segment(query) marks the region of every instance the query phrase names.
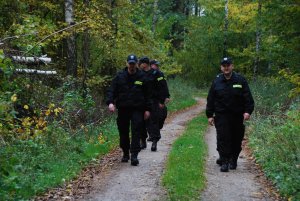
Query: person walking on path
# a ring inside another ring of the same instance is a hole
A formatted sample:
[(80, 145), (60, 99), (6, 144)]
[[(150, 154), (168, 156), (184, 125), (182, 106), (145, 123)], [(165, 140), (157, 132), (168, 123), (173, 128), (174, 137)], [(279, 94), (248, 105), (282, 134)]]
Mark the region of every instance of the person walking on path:
[[(166, 118), (167, 118), (167, 113), (168, 113), (166, 104), (170, 101), (170, 95), (167, 82), (165, 78), (164, 74), (159, 68), (160, 62), (156, 60), (151, 60), (150, 63), (151, 68), (155, 70), (159, 71), (160, 76), (159, 81), (160, 79), (160, 88), (162, 95), (163, 93), (164, 99), (164, 104), (160, 104), (159, 111), (159, 128), (162, 129)], [(151, 140), (150, 138), (149, 140)]]
[(149, 133), (149, 137), (150, 139), (151, 137), (152, 141), (151, 151), (157, 151), (157, 142), (160, 140), (161, 136), (159, 125), (159, 109), (164, 103), (165, 99), (162, 88), (162, 84), (161, 80), (164, 79), (159, 71), (155, 70), (150, 67), (150, 61), (148, 57), (143, 57), (139, 59), (140, 67), (146, 75), (148, 81), (151, 88), (152, 95), (151, 96), (152, 105), (151, 112), (152, 110), (151, 115), (149, 119), (145, 121), (145, 122), (141, 139), (141, 147), (142, 149), (146, 148), (147, 131)]
[(236, 169), (238, 157), (241, 151), (241, 144), (244, 136), (245, 128), (243, 122), (250, 119), (250, 116), (254, 109), (254, 101), (247, 82), (243, 76), (233, 71), (234, 66), (231, 58), (226, 57), (221, 60), (221, 69), (222, 73), (218, 75), (214, 80), (209, 91), (207, 99), (206, 114), (209, 124), (216, 127), (217, 133), (217, 150), (219, 153), (220, 157), (217, 161), (217, 164), (221, 165), (220, 172), (227, 172), (231, 169)]
[[(148, 83), (146, 79), (145, 73), (137, 68), (137, 64), (138, 58), (134, 55), (129, 55), (127, 59), (127, 67), (117, 73), (107, 91), (107, 98), (106, 103), (108, 106), (110, 112), (114, 112), (116, 107), (118, 110), (117, 124), (120, 137), (120, 146), (123, 151), (123, 156), (121, 161), (126, 163), (130, 159), (129, 152), (130, 150), (131, 154), (131, 165), (135, 166), (139, 164), (138, 155), (141, 149), (140, 146), (140, 139), (142, 131), (143, 123), (144, 119), (148, 119), (150, 117), (151, 105), (152, 105), (150, 97), (151, 93)], [(129, 132), (129, 128), (131, 128), (131, 144), (130, 141)]]

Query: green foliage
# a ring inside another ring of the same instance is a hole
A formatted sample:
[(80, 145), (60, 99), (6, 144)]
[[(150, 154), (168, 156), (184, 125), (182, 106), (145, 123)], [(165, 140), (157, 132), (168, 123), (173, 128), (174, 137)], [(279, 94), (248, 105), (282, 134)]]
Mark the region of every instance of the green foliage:
[(117, 145), (118, 134), (114, 119), (105, 120), (101, 126), (86, 126), (79, 131), (75, 137), (71, 137), (69, 133), (64, 130), (58, 123), (53, 123), (48, 129), (47, 133), (38, 139), (23, 141), (16, 141), (9, 145), (0, 147), (0, 196), (1, 200), (29, 199), (34, 195), (42, 192), (51, 187), (59, 185), (75, 177), (82, 167), (91, 161), (106, 153)]
[(289, 95), (289, 97), (293, 98), (299, 96), (300, 94), (300, 74), (298, 73), (292, 74), (294, 73), (289, 72), (286, 68), (285, 70), (281, 70), (279, 73), (291, 83), (295, 86), (290, 92)]
[(168, 192), (169, 198), (171, 200), (199, 200), (200, 192), (205, 186), (205, 178), (204, 174), (205, 170), (205, 158), (207, 151), (207, 147), (204, 141), (204, 135), (206, 131), (207, 125), (207, 120), (204, 114), (192, 120), (188, 125), (186, 130), (181, 137), (176, 140), (169, 155), (165, 172), (162, 180), (164, 185)]
[(250, 87), (252, 92), (253, 97), (255, 97), (255, 111), (257, 111), (258, 112), (254, 114), (263, 115), (271, 115), (280, 113), (289, 107), (290, 101), (288, 95), (291, 88), (291, 84), (287, 82), (282, 79), (276, 78), (275, 77), (271, 78), (264, 77), (260, 77), (259, 79), (254, 82), (252, 82)]
[(284, 80), (267, 79), (259, 79), (257, 83), (251, 85), (256, 104), (256, 108), (253, 120), (251, 122), (249, 140), (250, 138), (250, 144), (258, 163), (262, 166), (265, 173), (276, 185), (282, 195), (293, 200), (299, 200), (300, 196), (299, 192), (300, 180), (299, 167), (300, 143), (299, 132), (300, 134), (299, 97), (291, 104), (288, 95), (289, 91), (291, 88), (290, 84), (283, 81)]
[(167, 106), (169, 111), (175, 111), (189, 107), (195, 104), (196, 102), (195, 97), (203, 97), (203, 91), (205, 91), (206, 90), (197, 89), (194, 84), (186, 82), (183, 78), (178, 77), (174, 79), (168, 79), (167, 81), (171, 96), (171, 101)]

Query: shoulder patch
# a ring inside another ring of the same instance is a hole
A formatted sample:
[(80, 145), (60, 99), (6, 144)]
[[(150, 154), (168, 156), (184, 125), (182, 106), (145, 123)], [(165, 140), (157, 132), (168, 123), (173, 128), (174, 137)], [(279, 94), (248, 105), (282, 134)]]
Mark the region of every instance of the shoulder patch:
[(234, 83), (233, 88), (242, 88), (242, 85), (240, 84), (235, 84)]
[(164, 80), (164, 77), (158, 77), (157, 80), (159, 81)]
[(143, 82), (141, 81), (135, 81), (134, 84), (137, 85), (143, 85)]

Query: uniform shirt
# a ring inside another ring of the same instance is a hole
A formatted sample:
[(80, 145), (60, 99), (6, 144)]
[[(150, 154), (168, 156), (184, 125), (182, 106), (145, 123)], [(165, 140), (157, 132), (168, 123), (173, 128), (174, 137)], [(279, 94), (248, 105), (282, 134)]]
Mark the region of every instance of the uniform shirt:
[(151, 92), (144, 72), (138, 69), (135, 74), (128, 74), (128, 67), (119, 72), (116, 75), (107, 91), (107, 95), (106, 104), (108, 105), (111, 103), (116, 104), (116, 108), (131, 108), (142, 109), (147, 111), (151, 111), (151, 105), (152, 103), (150, 98)]
[(165, 80), (163, 73), (157, 70), (155, 70), (151, 68), (149, 71), (144, 71), (146, 75), (148, 81), (151, 88), (152, 95), (151, 98), (155, 101), (157, 101), (163, 105), (166, 97)]
[(213, 117), (214, 114), (224, 114), (231, 113), (235, 114), (252, 113), (254, 109), (254, 101), (252, 96), (247, 82), (245, 78), (239, 74), (233, 72), (231, 77), (228, 81), (223, 74), (219, 74), (213, 82), (208, 95), (207, 99), (206, 114), (208, 118)]

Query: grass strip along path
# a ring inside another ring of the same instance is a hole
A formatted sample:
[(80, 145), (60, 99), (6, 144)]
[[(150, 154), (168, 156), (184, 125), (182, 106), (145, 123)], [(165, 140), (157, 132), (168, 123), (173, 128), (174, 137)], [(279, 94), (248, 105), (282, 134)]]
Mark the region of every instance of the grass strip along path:
[(207, 152), (207, 146), (205, 143), (204, 136), (208, 126), (207, 119), (203, 113), (201, 115), (195, 118), (189, 122), (185, 131), (182, 136), (177, 139), (173, 145), (172, 149), (169, 155), (165, 172), (163, 178), (163, 186), (167, 189), (169, 198), (171, 200), (199, 200), (200, 191), (205, 187), (205, 159)]

